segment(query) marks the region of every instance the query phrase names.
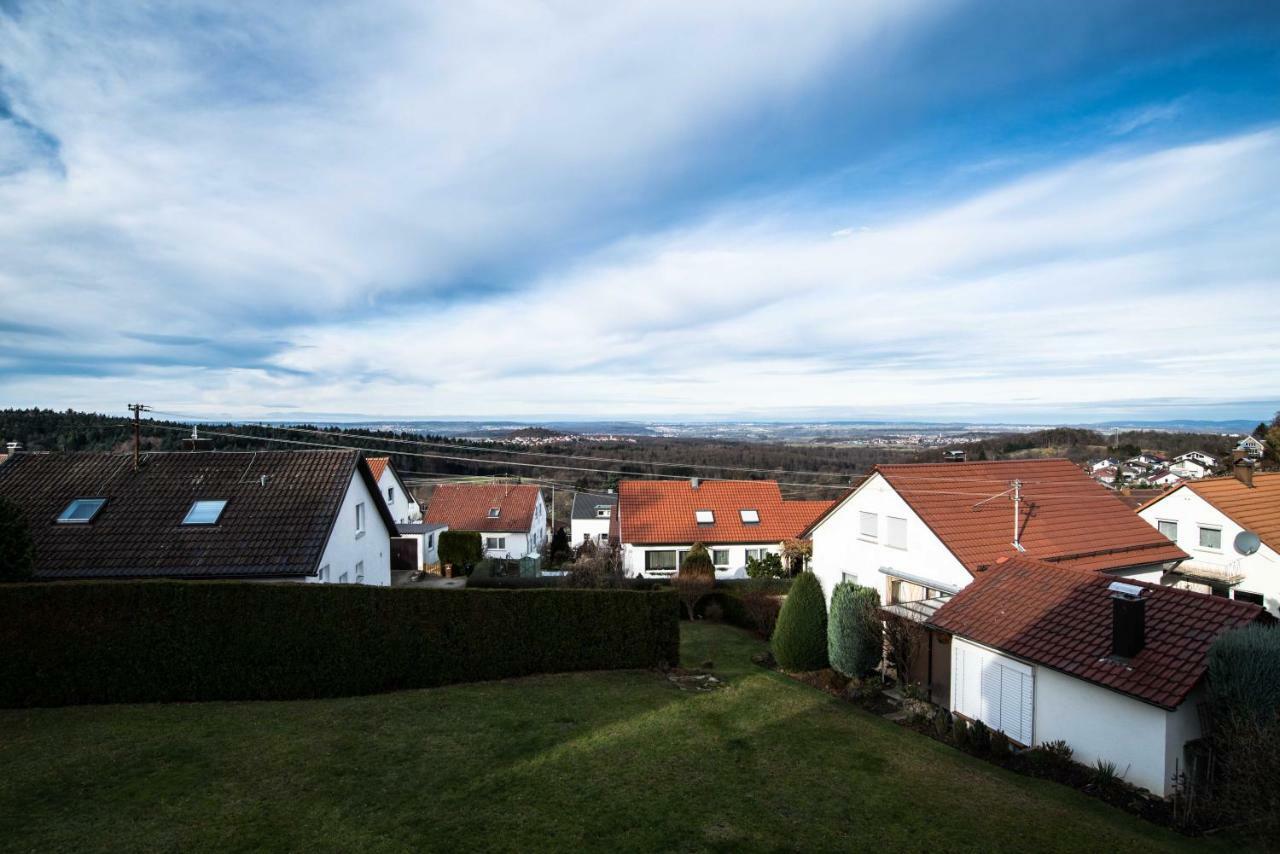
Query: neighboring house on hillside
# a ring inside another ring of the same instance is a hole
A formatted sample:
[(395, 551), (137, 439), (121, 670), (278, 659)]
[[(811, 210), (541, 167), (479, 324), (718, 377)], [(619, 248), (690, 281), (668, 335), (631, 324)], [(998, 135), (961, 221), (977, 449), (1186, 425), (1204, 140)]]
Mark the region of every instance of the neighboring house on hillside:
[(616, 494), (575, 493), (571, 512), (570, 537), (571, 546), (576, 547), (589, 540), (598, 546), (605, 547), (618, 541), (617, 515), (616, 510), (618, 499)]
[(1073, 749), (1075, 759), (1088, 765), (1100, 760), (1114, 762), (1125, 781), (1164, 796), (1172, 794), (1174, 774), (1189, 768), (1184, 746), (1202, 735), (1198, 712), (1210, 645), (1224, 632), (1268, 618), (1258, 606), (1157, 585), (1116, 579), (1024, 558), (1014, 558), (985, 571), (933, 614), (925, 625), (949, 659), (953, 676), (947, 704), (954, 714), (983, 722), (1025, 747), (1062, 739)]
[(1200, 465), (1206, 469), (1211, 470), (1217, 466), (1218, 462), (1217, 458), (1209, 454), (1198, 451), (1190, 451), (1174, 458), (1174, 462), (1192, 461)]
[[(880, 465), (857, 487), (851, 490), (806, 532), (813, 544), (812, 567), (829, 599), (837, 583), (848, 580), (877, 590), (885, 607), (900, 607), (901, 616), (919, 623), (999, 559), (1025, 555), (1054, 565), (1159, 582), (1165, 573), (1188, 555), (1152, 529), (1115, 495), (1067, 459), (1044, 459), (945, 464)], [(929, 686), (937, 703), (945, 696), (949, 678), (946, 649), (923, 650), (909, 679)]]
[(541, 489), (537, 486), (506, 483), (486, 484), (442, 484), (432, 494), (423, 522), (446, 525), (450, 530), (480, 532), (486, 557), (516, 559), (537, 554), (547, 539), (547, 512)]
[(1183, 478), (1168, 468), (1157, 468), (1136, 479), (1151, 486), (1171, 486), (1182, 482)]
[(1145, 468), (1152, 468), (1165, 465), (1168, 461), (1162, 456), (1153, 452), (1143, 452), (1138, 455), (1127, 460), (1126, 463), (1133, 466)]
[(1203, 462), (1200, 458), (1184, 455), (1173, 462), (1169, 467), (1169, 471), (1185, 479), (1199, 479), (1207, 476), (1212, 473), (1215, 464)]
[(390, 539), (396, 527), (381, 499), (372, 473), (357, 451), (194, 452), (144, 453), (135, 472), (132, 455), (104, 453), (19, 453), (0, 469), (0, 495), (16, 502), (26, 515), (36, 547), (35, 577), (40, 580), (126, 578), (241, 579), (384, 585), (390, 584)]
[(418, 522), (422, 519), (421, 508), (387, 457), (367, 457), (366, 460), (377, 481), (380, 493), (390, 513), (398, 524)]
[[(1138, 515), (1190, 554), (1191, 559), (1177, 567), (1168, 579), (1177, 586), (1263, 605), (1274, 615), (1280, 615), (1280, 473), (1256, 473), (1246, 464), (1237, 466), (1238, 476), (1191, 481), (1162, 495), (1141, 508)], [(1241, 537), (1247, 531), (1257, 538)]]
[(676, 574), (685, 554), (694, 543), (702, 543), (711, 554), (718, 577), (744, 577), (747, 558), (780, 553), (783, 541), (799, 537), (812, 521), (830, 506), (830, 501), (784, 501), (776, 481), (712, 481), (696, 479), (685, 481), (624, 481), (619, 484), (617, 510), (624, 571), (628, 576), (669, 577)]
[(1236, 446), (1235, 450), (1242, 452), (1247, 458), (1256, 460), (1260, 459), (1264, 456), (1266, 449), (1266, 443), (1251, 435), (1243, 438)]
[(1105, 467), (1103, 468), (1097, 468), (1093, 469), (1092, 474), (1093, 479), (1101, 483), (1109, 485), (1115, 484), (1119, 475), (1118, 470), (1113, 467)]
[(1119, 467), (1120, 463), (1116, 458), (1108, 458), (1096, 461), (1090, 464), (1090, 471), (1096, 473), (1101, 470), (1108, 469), (1115, 469)]

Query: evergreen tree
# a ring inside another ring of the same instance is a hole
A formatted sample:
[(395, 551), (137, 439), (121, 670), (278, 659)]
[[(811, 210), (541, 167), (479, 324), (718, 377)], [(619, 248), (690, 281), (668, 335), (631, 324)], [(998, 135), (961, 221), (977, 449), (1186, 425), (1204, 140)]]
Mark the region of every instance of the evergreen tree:
[(828, 667), (827, 613), (824, 595), (815, 574), (806, 571), (798, 576), (784, 602), (772, 638), (772, 647), (775, 658), (782, 669), (793, 672), (817, 670)]

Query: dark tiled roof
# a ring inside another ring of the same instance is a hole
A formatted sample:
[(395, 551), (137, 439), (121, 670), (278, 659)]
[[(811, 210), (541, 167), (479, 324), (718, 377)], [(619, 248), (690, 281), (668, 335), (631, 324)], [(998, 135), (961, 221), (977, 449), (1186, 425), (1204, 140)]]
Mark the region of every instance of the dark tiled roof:
[(993, 497), (1009, 489), (1015, 479), (1022, 482), (1019, 524), (1019, 539), (1028, 556), (1064, 566), (1104, 571), (1187, 559), (1187, 555), (1147, 523), (1113, 493), (1065, 458), (961, 463), (883, 465), (875, 468), (971, 574), (1001, 558), (1017, 556), (1013, 541), (1013, 507), (1009, 496)]
[[(93, 453), (19, 454), (0, 470), (0, 495), (15, 501), (26, 513), (36, 546), (36, 577), (42, 579), (105, 577), (226, 577), (299, 576), (314, 574), (354, 471), (359, 471), (373, 495), (377, 486), (356, 451), (329, 451), (197, 452), (143, 454), (140, 470), (134, 472), (131, 455)], [(90, 497), (105, 498), (107, 502), (89, 525), (67, 525), (54, 521), (73, 499)], [(216, 526), (187, 526), (181, 524), (195, 499), (228, 501)], [(388, 531), (396, 528), (381, 501), (372, 502)]]
[(618, 498), (616, 494), (606, 494), (576, 493), (572, 504), (571, 519), (592, 519), (596, 518), (595, 508), (599, 505), (617, 506)]
[(928, 626), (1169, 709), (1176, 708), (1204, 675), (1210, 645), (1221, 633), (1266, 617), (1261, 606), (1159, 585), (1125, 581), (1142, 587), (1145, 604), (1145, 647), (1133, 658), (1123, 662), (1112, 658), (1112, 577), (1016, 557), (980, 574), (930, 618)]
[[(622, 542), (635, 544), (734, 543), (775, 543), (799, 536), (813, 520), (830, 507), (827, 501), (784, 501), (775, 481), (702, 481), (695, 490), (689, 481), (622, 481), (619, 486), (619, 516)], [(714, 514), (714, 524), (698, 525), (695, 516), (697, 510), (711, 510)], [(740, 510), (757, 510), (760, 523), (750, 524), (742, 522)]]
[[(498, 483), (494, 484), (442, 484), (433, 491), (424, 519), (425, 523), (445, 523), (451, 530), (485, 532), (527, 532), (531, 526), (540, 490), (538, 486)], [(495, 507), (499, 508), (499, 515), (495, 518), (489, 517), (489, 510)]]

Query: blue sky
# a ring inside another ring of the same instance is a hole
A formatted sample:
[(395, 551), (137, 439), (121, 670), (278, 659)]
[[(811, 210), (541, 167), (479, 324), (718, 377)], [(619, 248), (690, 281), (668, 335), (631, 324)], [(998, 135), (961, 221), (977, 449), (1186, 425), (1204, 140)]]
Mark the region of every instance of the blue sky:
[(119, 410), (129, 400), (202, 416), (922, 418), (1081, 421), (1120, 418), (1260, 418), (1280, 407), (1274, 360), (1280, 332), (1280, 5), (1263, 3), (794, 2), (790, 3), (32, 3), (0, 2), (0, 404)]

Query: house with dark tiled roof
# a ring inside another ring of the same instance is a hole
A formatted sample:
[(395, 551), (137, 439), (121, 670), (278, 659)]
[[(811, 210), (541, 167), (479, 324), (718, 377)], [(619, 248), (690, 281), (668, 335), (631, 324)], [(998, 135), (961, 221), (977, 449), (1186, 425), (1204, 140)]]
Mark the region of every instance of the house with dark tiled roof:
[(696, 543), (704, 544), (711, 554), (718, 578), (744, 577), (747, 560), (780, 553), (784, 541), (799, 537), (812, 521), (831, 506), (831, 502), (784, 500), (775, 481), (695, 480), (624, 481), (619, 484), (617, 514), (625, 574), (642, 577), (669, 577), (677, 573), (684, 554)]
[(399, 525), (422, 522), (421, 508), (391, 462), (390, 457), (366, 457), (366, 461), (377, 482), (379, 491), (391, 515)]
[(1099, 760), (1114, 762), (1126, 781), (1161, 795), (1170, 795), (1175, 772), (1188, 769), (1185, 745), (1201, 736), (1199, 712), (1210, 645), (1225, 632), (1270, 618), (1256, 605), (1145, 582), (1115, 579), (1101, 573), (1017, 557), (996, 561), (928, 618), (926, 625), (950, 661), (950, 684), (943, 700), (954, 714), (1002, 731), (1020, 745), (1031, 746), (1062, 739), (1072, 747), (1076, 760), (1089, 764)]
[(141, 454), (136, 468), (133, 455), (105, 453), (17, 453), (0, 470), (0, 495), (16, 503), (26, 517), (35, 545), (36, 580), (160, 578), (197, 579), (241, 579), (389, 585), (390, 537), (396, 532), (369, 467), (356, 451), (327, 451), (183, 452)]
[(530, 555), (536, 555), (547, 540), (547, 512), (541, 489), (533, 485), (508, 483), (469, 484), (444, 484), (437, 486), (431, 496), (423, 521), (428, 524), (441, 524), (453, 531), (480, 532), (486, 557), (518, 559)]
[(614, 493), (588, 493), (580, 492), (575, 494), (571, 509), (570, 532), (570, 541), (575, 548), (588, 540), (599, 546), (607, 546), (618, 543), (618, 529), (616, 508), (618, 503), (618, 496)]
[(1191, 559), (1177, 566), (1168, 579), (1180, 587), (1262, 605), (1274, 615), (1280, 615), (1280, 473), (1256, 472), (1250, 460), (1236, 461), (1233, 476), (1201, 479), (1188, 482), (1149, 501), (1137, 512), (1140, 517), (1189, 554)]

